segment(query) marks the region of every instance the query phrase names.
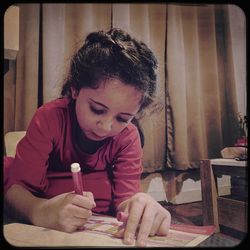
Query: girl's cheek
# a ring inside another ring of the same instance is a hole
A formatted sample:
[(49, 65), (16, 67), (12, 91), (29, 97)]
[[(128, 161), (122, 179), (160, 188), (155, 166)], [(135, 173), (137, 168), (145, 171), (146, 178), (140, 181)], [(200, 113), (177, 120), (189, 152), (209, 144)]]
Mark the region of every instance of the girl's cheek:
[(122, 129), (125, 129), (126, 128), (128, 124), (124, 125), (120, 125), (115, 129), (115, 133), (118, 134), (124, 130)]

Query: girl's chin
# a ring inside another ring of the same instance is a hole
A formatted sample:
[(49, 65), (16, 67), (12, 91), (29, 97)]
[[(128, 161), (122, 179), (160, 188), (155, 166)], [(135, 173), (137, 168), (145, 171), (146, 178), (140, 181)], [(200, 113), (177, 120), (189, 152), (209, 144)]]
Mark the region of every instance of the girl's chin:
[(85, 135), (87, 138), (88, 139), (94, 141), (102, 141), (108, 138), (108, 136), (102, 136), (102, 137), (97, 135), (93, 132), (87, 132), (89, 133), (85, 133)]

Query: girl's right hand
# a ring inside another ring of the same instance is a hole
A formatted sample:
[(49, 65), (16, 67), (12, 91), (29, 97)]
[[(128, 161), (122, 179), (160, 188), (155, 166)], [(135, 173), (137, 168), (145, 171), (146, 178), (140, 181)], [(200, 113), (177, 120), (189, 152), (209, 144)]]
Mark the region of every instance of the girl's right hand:
[(96, 205), (94, 201), (93, 194), (90, 192), (83, 192), (83, 195), (79, 195), (74, 193), (64, 193), (47, 200), (43, 200), (40, 204), (33, 209), (32, 218), (32, 223), (35, 225), (53, 229), (66, 232), (73, 232), (79, 229), (82, 229), (84, 225), (88, 219), (92, 214), (92, 210)]

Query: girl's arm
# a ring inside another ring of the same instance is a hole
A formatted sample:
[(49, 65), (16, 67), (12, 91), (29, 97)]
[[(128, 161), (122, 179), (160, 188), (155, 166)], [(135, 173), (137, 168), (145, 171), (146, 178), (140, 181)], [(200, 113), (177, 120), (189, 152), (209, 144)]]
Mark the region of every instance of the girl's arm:
[(92, 214), (91, 210), (95, 205), (92, 193), (88, 192), (84, 192), (83, 195), (79, 195), (72, 193), (65, 193), (52, 198), (48, 199), (39, 198), (35, 196), (30, 192), (20, 185), (14, 184), (9, 188), (5, 194), (5, 198), (7, 205), (15, 209), (23, 218), (27, 220), (31, 223), (37, 226), (54, 229), (67, 232), (72, 232), (78, 229), (81, 229), (91, 215)]
[(139, 134), (135, 128), (134, 131), (131, 127), (126, 131), (124, 130), (123, 137), (120, 137), (120, 142), (121, 148), (117, 155), (113, 170), (114, 182), (113, 192), (114, 196), (114, 202), (117, 212), (122, 211), (128, 214), (128, 220), (124, 227), (120, 230), (118, 232), (116, 236), (119, 237), (124, 238), (124, 243), (129, 244), (133, 244), (135, 237), (136, 239), (136, 244), (140, 246), (145, 246), (149, 235), (166, 235), (169, 229), (171, 217), (169, 212), (165, 209), (149, 195), (140, 191), (140, 175), (142, 171), (142, 151)]
[(11, 212), (16, 213), (14, 214), (15, 218), (20, 216), (24, 220), (32, 223), (32, 212), (34, 208), (34, 207), (38, 206), (39, 203), (43, 203), (45, 199), (38, 198), (33, 195), (27, 190), (20, 185), (16, 184), (14, 184), (8, 189), (4, 195), (5, 201), (7, 205), (7, 208), (9, 208)]
[(5, 166), (4, 185), (5, 195), (7, 206), (13, 207), (15, 211), (31, 223), (35, 225), (63, 231), (70, 232), (82, 227), (91, 214), (91, 210), (95, 205), (92, 193), (84, 193), (84, 195), (77, 195), (73, 193), (64, 193), (49, 199), (41, 199), (35, 195), (45, 193), (49, 186), (49, 182), (47, 174), (49, 160), (49, 156), (61, 138), (62, 128), (62, 124), (67, 123), (67, 118), (65, 114), (47, 105), (39, 108), (33, 117), (26, 132), (25, 137), (18, 143), (15, 157), (12, 162)]

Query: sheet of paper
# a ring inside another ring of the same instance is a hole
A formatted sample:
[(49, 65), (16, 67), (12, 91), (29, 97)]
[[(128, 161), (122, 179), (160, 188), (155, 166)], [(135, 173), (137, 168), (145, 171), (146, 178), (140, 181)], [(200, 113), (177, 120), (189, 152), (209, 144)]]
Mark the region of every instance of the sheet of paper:
[[(93, 215), (85, 225), (85, 229), (72, 233), (66, 233), (58, 231), (30, 225), (17, 223), (8, 224), (4, 226), (4, 235), (6, 240), (11, 244), (15, 246), (55, 246), (59, 247), (72, 246), (100, 246), (104, 247), (113, 246), (128, 246), (123, 244), (121, 239), (116, 238), (113, 236), (118, 229), (118, 227), (122, 225), (122, 223), (117, 221), (116, 218), (105, 216)], [(168, 236), (154, 236), (149, 238), (147, 246), (168, 247), (175, 247), (196, 246), (209, 237), (209, 234), (193, 233), (170, 229)], [(197, 230), (200, 227), (196, 227)]]

